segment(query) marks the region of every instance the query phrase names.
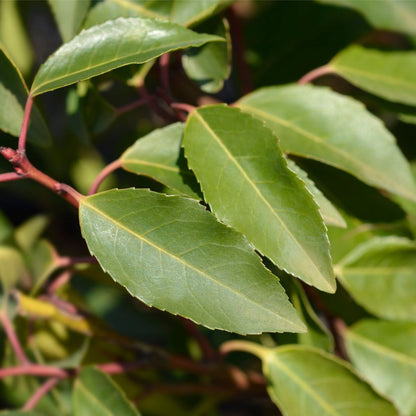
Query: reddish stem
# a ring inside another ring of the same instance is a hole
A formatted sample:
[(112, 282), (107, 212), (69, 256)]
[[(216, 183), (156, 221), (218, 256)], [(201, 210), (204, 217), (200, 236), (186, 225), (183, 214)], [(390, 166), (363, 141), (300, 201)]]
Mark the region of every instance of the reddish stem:
[(149, 368), (149, 362), (143, 360), (141, 361), (126, 363), (112, 363), (100, 364), (96, 366), (102, 371), (108, 374), (119, 374), (127, 372), (145, 368)]
[(17, 180), (25, 178), (15, 172), (9, 172), (7, 173), (0, 174), (0, 182), (7, 182)]
[(61, 379), (57, 377), (52, 377), (39, 387), (39, 388), (26, 403), (24, 407), (21, 409), (24, 411), (28, 411), (33, 409), (36, 405), (42, 398), (44, 396), (54, 387), (58, 384)]
[(313, 70), (304, 75), (300, 80), (299, 78), (298, 84), (305, 84), (314, 80), (319, 77), (333, 72), (331, 67), (328, 65), (324, 65)]
[(84, 257), (75, 257), (63, 256), (59, 256), (56, 260), (56, 267), (69, 267), (80, 264), (93, 264), (97, 263), (97, 261), (94, 257), (90, 256)]
[(120, 115), (130, 111), (143, 105), (149, 102), (147, 97), (143, 97), (138, 100), (135, 101), (122, 107), (116, 109), (117, 114)]
[(161, 83), (163, 87), (168, 94), (170, 94), (171, 89), (170, 91), (169, 72), (169, 65), (170, 55), (171, 54), (167, 53), (160, 57), (159, 61), (161, 78)]
[(13, 166), (16, 172), (19, 176), (32, 179), (60, 195), (77, 208), (79, 207), (79, 201), (83, 196), (70, 186), (59, 182), (40, 171), (32, 165), (27, 158), (24, 150), (15, 150), (10, 148), (0, 147), (0, 152)]
[(18, 366), (0, 369), (0, 379), (11, 376), (28, 375), (43, 377), (50, 377), (67, 378), (71, 373), (59, 368), (46, 365), (29, 364), (24, 366)]
[(106, 166), (97, 176), (91, 186), (88, 194), (90, 195), (95, 194), (98, 190), (98, 189), (101, 184), (105, 179), (108, 176), (116, 170), (122, 167), (122, 164), (121, 159), (117, 159), (111, 163)]
[(29, 125), (31, 112), (33, 104), (33, 99), (31, 95), (29, 93), (26, 103), (24, 113), (23, 121), (21, 130), (18, 145), (18, 150), (19, 150), (24, 152), (26, 148), (26, 143), (27, 133)]
[(5, 311), (3, 309), (0, 313), (0, 319), (13, 350), (19, 361), (23, 365), (28, 365), (29, 361), (26, 356), (10, 321)]
[(150, 95), (144, 85), (143, 85), (139, 87), (139, 89), (140, 93), (147, 99), (150, 106), (153, 111), (162, 118), (165, 122), (170, 123), (175, 120), (174, 119), (174, 118), (162, 108), (157, 104), (155, 97)]

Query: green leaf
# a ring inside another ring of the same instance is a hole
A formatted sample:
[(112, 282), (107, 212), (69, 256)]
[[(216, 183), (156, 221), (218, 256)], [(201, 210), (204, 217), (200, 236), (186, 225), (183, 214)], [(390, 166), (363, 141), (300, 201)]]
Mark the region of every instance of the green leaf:
[(166, 20), (186, 26), (191, 26), (211, 16), (230, 4), (235, 0), (156, 0), (152, 1), (144, 0), (105, 0), (94, 7), (88, 15), (85, 26), (89, 27), (120, 17), (135, 17), (156, 18)]
[(416, 52), (412, 51), (385, 51), (370, 49), (357, 45), (353, 45), (342, 51), (332, 59), (328, 66), (331, 71), (343, 77), (353, 84), (364, 90), (391, 101), (412, 105), (416, 105)]
[(38, 215), (33, 217), (26, 221), (22, 224), (16, 229), (14, 234), (17, 245), (25, 252), (29, 252), (33, 247), (39, 239), (41, 235), (44, 231), (49, 221), (47, 217), (43, 215)]
[(122, 163), (122, 167), (127, 170), (134, 173), (151, 177), (167, 186), (177, 194), (188, 196), (197, 199), (202, 199), (198, 184), (192, 172), (188, 169), (186, 161), (182, 153), (181, 145), (184, 128), (184, 123), (175, 123), (166, 127), (155, 130), (138, 141), (124, 152), (120, 159)]
[(96, 257), (103, 269), (132, 294), (148, 305), (189, 318), (210, 328), (222, 329), (243, 334), (252, 333), (285, 331), (298, 332), (304, 329), (277, 278), (264, 268), (259, 258), (242, 235), (220, 223), (196, 201), (191, 199), (154, 193), (147, 190), (128, 189), (124, 190), (113, 190), (81, 199), (80, 216), (81, 229), (90, 251)]
[(288, 85), (286, 86), (263, 88), (239, 100), (238, 106), (264, 121), (279, 136), (281, 148), (286, 152), (318, 160), (348, 172), (364, 182), (416, 201), (416, 187), (406, 160), (395, 143), (395, 139), (378, 119), (365, 110), (362, 104), (350, 98), (336, 93), (326, 88), (309, 85)]
[(42, 65), (33, 82), (31, 92), (34, 96), (90, 78), (129, 64), (138, 64), (147, 62), (165, 53), (175, 50), (193, 46), (199, 46), (210, 41), (224, 41), (220, 37), (211, 35), (199, 34), (175, 24), (152, 19), (132, 18), (120, 18), (113, 21), (109, 21), (84, 31), (69, 42), (63, 45)]
[(416, 396), (414, 392), (416, 384), (416, 324), (410, 323), (391, 322), (371, 320), (364, 320), (355, 325), (346, 332), (345, 339), (348, 354), (357, 370), (380, 393), (391, 399), (404, 416), (416, 416)]
[(273, 133), (259, 121), (235, 108), (218, 105), (199, 109), (191, 113), (187, 121), (183, 143), (190, 168), (194, 171), (207, 201), (218, 218), (243, 233), (254, 246), (281, 268), (309, 283), (323, 290), (331, 292), (335, 291), (335, 286), (329, 253), (329, 245), (322, 219), (310, 193), (305, 189), (305, 185), (288, 167)]
[(12, 235), (13, 231), (13, 226), (6, 216), (0, 210), (0, 243), (2, 243), (6, 240)]
[(22, 256), (20, 252), (14, 248), (7, 246), (0, 246), (0, 280), (3, 290), (6, 291), (14, 287), (19, 280), (23, 275), (25, 269), (24, 262)]
[(416, 282), (415, 278), (416, 270), (416, 244), (404, 238), (390, 236), (392, 237), (376, 237), (358, 246), (336, 266), (340, 281), (356, 302), (372, 313), (382, 318), (398, 320), (416, 321)]
[(272, 399), (286, 416), (379, 416), (397, 416), (397, 412), (389, 402), (379, 396), (343, 362), (333, 356), (318, 350), (308, 347), (291, 345), (264, 351), (261, 355), (263, 362), (263, 370), (269, 384), (268, 391)]
[(320, 2), (350, 8), (355, 10), (360, 13), (376, 28), (407, 33), (412, 35), (416, 35), (416, 4), (412, 1), (400, 1), (381, 0), (373, 1), (351, 0), (319, 0)]
[(90, 0), (47, 0), (52, 10), (59, 32), (64, 43), (69, 41), (77, 34), (80, 29), (87, 12), (90, 5)]
[(139, 412), (135, 408), (127, 399), (124, 393), (120, 388), (108, 375), (97, 369), (92, 367), (87, 367), (80, 372), (75, 383), (73, 393), (73, 412), (74, 416), (101, 416), (105, 415), (112, 416), (139, 416)]
[[(0, 45), (0, 129), (14, 136), (19, 137), (23, 119), (24, 109), (28, 95), (27, 88), (21, 75), (17, 68)], [(51, 139), (48, 129), (40, 113), (34, 105), (32, 112), (28, 133), (28, 139), (39, 144), (44, 145), (50, 143)]]
[(287, 164), (289, 169), (291, 170), (304, 182), (307, 189), (313, 196), (315, 201), (319, 207), (324, 222), (328, 225), (344, 228), (346, 227), (346, 223), (344, 219), (337, 209), (334, 206), (322, 193), (316, 186), (314, 182), (308, 177), (307, 173), (303, 170), (290, 159), (286, 159)]
[(6, 410), (4, 411), (0, 411), (0, 416), (43, 416), (42, 414), (38, 412), (33, 410), (29, 411), (11, 410)]
[(193, 48), (187, 49), (182, 57), (182, 61), (183, 67), (189, 78), (196, 82), (203, 91), (212, 94), (218, 92), (223, 88), (224, 82), (230, 75), (231, 71), (231, 39), (229, 31), (229, 23), (224, 19), (223, 21), (215, 21), (208, 26), (204, 24), (203, 29), (204, 32), (214, 33), (226, 39), (226, 43), (213, 42), (206, 44), (199, 48)]

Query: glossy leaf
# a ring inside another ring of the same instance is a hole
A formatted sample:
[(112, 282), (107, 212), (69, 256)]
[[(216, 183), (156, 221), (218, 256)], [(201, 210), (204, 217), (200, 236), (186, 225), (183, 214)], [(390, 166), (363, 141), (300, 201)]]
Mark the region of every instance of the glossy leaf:
[(105, 415), (112, 416), (116, 416), (120, 415), (127, 416), (139, 416), (139, 412), (135, 408), (127, 399), (124, 393), (120, 388), (108, 375), (97, 369), (92, 367), (87, 367), (80, 372), (75, 383), (73, 394), (73, 412), (74, 416), (101, 416)]
[(41, 67), (34, 80), (31, 91), (33, 95), (37, 95), (72, 84), (81, 80), (90, 78), (129, 64), (137, 64), (146, 62), (168, 52), (175, 50), (193, 46), (198, 46), (211, 41), (224, 41), (219, 37), (211, 35), (198, 34), (175, 24), (152, 19), (132, 18), (120, 18), (113, 21), (109, 21), (84, 31), (69, 42), (60, 47)]
[(263, 363), (263, 371), (268, 381), (268, 393), (285, 416), (375, 416), (397, 416), (397, 412), (388, 401), (379, 396), (342, 361), (333, 356), (311, 347), (289, 345), (273, 349), (263, 348), (257, 352)]
[(210, 33), (214, 33), (226, 39), (225, 43), (215, 42), (208, 43), (199, 48), (193, 48), (187, 49), (182, 57), (182, 61), (183, 67), (189, 78), (196, 82), (202, 90), (208, 93), (215, 93), (219, 91), (223, 88), (224, 82), (230, 75), (231, 69), (231, 39), (229, 31), (229, 23), (224, 19), (223, 21), (216, 21), (214, 27), (211, 23), (210, 27), (204, 26), (203, 29)]
[(348, 354), (359, 373), (378, 391), (385, 396), (391, 399), (404, 416), (416, 416), (416, 396), (414, 392), (416, 384), (416, 324), (370, 320), (364, 320), (355, 325), (346, 332), (345, 340)]
[(270, 87), (259, 90), (245, 97), (237, 103), (239, 107), (263, 120), (279, 137), (282, 149), (286, 152), (318, 160), (348, 172), (364, 182), (416, 201), (416, 187), (406, 160), (395, 143), (394, 138), (378, 119), (365, 110), (362, 104), (350, 98), (336, 93), (326, 88), (309, 85), (288, 85), (279, 87)]
[(294, 172), (304, 182), (307, 189), (313, 196), (315, 201), (318, 205), (323, 219), (326, 224), (338, 227), (344, 228), (346, 227), (346, 223), (343, 217), (335, 207), (322, 193), (316, 186), (314, 182), (308, 177), (307, 173), (303, 170), (290, 159), (286, 159), (288, 166), (288, 168)]
[(191, 26), (211, 16), (234, 1), (235, 0), (157, 0), (153, 1), (143, 0), (105, 0), (94, 7), (89, 14), (85, 26), (89, 27), (120, 17), (135, 17), (156, 18), (166, 20), (186, 26)]
[(242, 235), (220, 223), (196, 201), (191, 199), (154, 193), (147, 190), (128, 189), (109, 191), (82, 199), (80, 209), (80, 220), (82, 232), (91, 253), (95, 255), (103, 269), (134, 296), (151, 306), (186, 317), (205, 326), (241, 333), (277, 332), (281, 331), (298, 332), (304, 329), (277, 278), (264, 268), (259, 258)]
[(335, 288), (326, 233), (318, 208), (303, 183), (288, 167), (273, 133), (259, 121), (235, 108), (218, 105), (199, 109), (191, 113), (188, 118), (183, 141), (186, 157), (200, 184), (206, 200), (219, 219), (244, 234), (257, 249), (286, 271), (323, 290), (332, 292)]
[(362, 14), (375, 28), (407, 33), (412, 35), (416, 35), (416, 4), (412, 1), (399, 1), (381, 0), (373, 1), (351, 0), (318, 0), (321, 2), (349, 8), (353, 9)]
[(358, 246), (336, 266), (339, 278), (342, 284), (354, 299), (358, 303), (372, 313), (382, 318), (398, 320), (416, 321), (416, 281), (414, 277), (416, 273), (416, 244), (404, 238), (390, 236), (375, 238)]
[(169, 187), (174, 193), (189, 196), (196, 199), (202, 199), (198, 184), (194, 176), (193, 172), (189, 170), (185, 159), (182, 153), (181, 145), (184, 128), (184, 123), (175, 123), (166, 127), (155, 130), (144, 137), (139, 139), (136, 143), (125, 151), (121, 157), (122, 167), (127, 170), (134, 173), (151, 177)]
[(72, 0), (68, 1), (56, 0), (47, 0), (51, 8), (57, 24), (59, 32), (64, 43), (69, 41), (77, 34), (80, 29), (87, 12), (90, 4), (90, 0)]
[[(17, 68), (0, 46), (0, 129), (14, 136), (19, 137), (23, 119), (24, 109), (28, 95), (27, 89), (23, 79)], [(34, 105), (32, 112), (31, 121), (28, 132), (28, 139), (34, 142), (44, 145), (48, 144), (51, 139), (48, 129), (42, 117)]]
[(412, 105), (416, 105), (416, 52), (412, 51), (384, 51), (366, 48), (357, 45), (353, 45), (342, 51), (330, 62), (329, 68), (334, 72), (346, 79), (353, 84), (366, 91), (391, 101)]

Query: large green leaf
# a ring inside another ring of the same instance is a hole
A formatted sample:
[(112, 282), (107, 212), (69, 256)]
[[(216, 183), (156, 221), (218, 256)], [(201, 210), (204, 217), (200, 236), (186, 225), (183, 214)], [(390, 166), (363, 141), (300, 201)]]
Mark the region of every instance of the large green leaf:
[(350, 98), (336, 93), (326, 88), (309, 85), (288, 85), (286, 86), (265, 88), (248, 95), (238, 102), (239, 107), (265, 121), (266, 125), (273, 129), (279, 138), (282, 149), (286, 152), (318, 160), (348, 172), (364, 182), (416, 201), (416, 187), (406, 160), (395, 143), (394, 138), (378, 119), (365, 110), (362, 104)]
[(277, 332), (281, 331), (298, 332), (304, 329), (277, 278), (266, 270), (250, 245), (242, 235), (220, 223), (196, 201), (191, 199), (154, 193), (147, 190), (128, 189), (108, 191), (82, 199), (80, 207), (80, 219), (82, 232), (91, 252), (107, 272), (133, 295), (149, 305), (189, 318), (210, 328), (216, 328), (241, 333)]
[(64, 43), (72, 39), (78, 32), (86, 15), (90, 4), (90, 0), (69, 0), (64, 1), (60, 0), (47, 0), (51, 8), (62, 39)]
[(376, 237), (358, 246), (336, 266), (337, 274), (341, 282), (354, 299), (358, 303), (372, 313), (385, 319), (416, 321), (416, 281), (415, 277), (416, 271), (416, 244), (404, 238), (390, 236), (392, 237)]
[(92, 367), (87, 367), (80, 372), (75, 383), (73, 393), (73, 416), (101, 416), (105, 415), (112, 416), (139, 416), (139, 412), (135, 408), (127, 399), (124, 393), (120, 388), (108, 375), (97, 369)]
[(263, 363), (263, 371), (268, 381), (268, 391), (272, 399), (286, 416), (393, 416), (397, 416), (397, 412), (389, 402), (376, 394), (369, 385), (363, 381), (342, 361), (331, 355), (310, 347), (295, 345), (290, 345), (272, 349), (267, 349), (258, 345), (250, 344), (245, 350), (252, 352), (260, 357)]
[(186, 161), (182, 153), (181, 145), (184, 128), (184, 123), (175, 123), (166, 127), (155, 130), (138, 141), (124, 152), (120, 159), (122, 163), (122, 167), (127, 170), (134, 173), (149, 176), (162, 183), (178, 194), (186, 195), (198, 199), (202, 199), (198, 184), (192, 172), (188, 169)]
[(198, 34), (176, 24), (153, 19), (135, 18), (120, 18), (91, 28), (82, 32), (72, 40), (62, 46), (42, 65), (33, 82), (31, 91), (33, 96), (72, 84), (81, 80), (93, 77), (125, 65), (143, 63), (170, 51), (193, 46), (198, 46), (211, 41), (223, 41), (221, 37), (210, 35)]
[(233, 2), (233, 0), (151, 0), (106, 0), (98, 4), (92, 9), (88, 16), (85, 26), (90, 27), (118, 17), (138, 17), (157, 18), (166, 20), (186, 26), (190, 26), (205, 19)]
[(191, 48), (187, 49), (182, 57), (182, 62), (184, 70), (191, 79), (199, 85), (202, 90), (208, 93), (215, 93), (219, 91), (223, 88), (224, 82), (230, 75), (231, 69), (231, 39), (229, 31), (229, 25), (227, 21), (218, 21), (210, 21), (208, 25), (204, 25), (202, 30), (205, 32), (214, 33), (226, 39), (225, 43), (215, 42), (208, 43), (199, 48)]
[(351, 8), (363, 14), (368, 21), (376, 28), (408, 33), (412, 35), (416, 35), (416, 3), (408, 0), (397, 0), (393, 1), (389, 0), (381, 0), (373, 1), (369, 0), (365, 1), (361, 0), (318, 0), (321, 2)]
[[(27, 88), (21, 75), (17, 68), (4, 51), (0, 45), (0, 129), (14, 136), (19, 137), (23, 119), (24, 109), (28, 95)], [(34, 107), (32, 111), (31, 120), (28, 132), (28, 139), (43, 145), (48, 144), (51, 139), (48, 129), (39, 111)]]
[(322, 290), (332, 292), (335, 288), (326, 231), (317, 207), (302, 181), (288, 168), (274, 134), (259, 121), (235, 108), (218, 105), (201, 108), (191, 113), (187, 121), (183, 142), (186, 158), (201, 185), (205, 198), (218, 218), (244, 234), (262, 254), (267, 256), (280, 267)]
[(346, 223), (344, 219), (337, 209), (334, 206), (322, 193), (316, 186), (314, 182), (308, 177), (307, 173), (303, 170), (290, 159), (286, 159), (288, 166), (297, 176), (303, 180), (307, 189), (313, 196), (315, 201), (318, 205), (323, 219), (326, 224), (338, 227), (344, 228), (346, 227)]
[(412, 51), (385, 51), (370, 49), (357, 45), (353, 45), (342, 51), (328, 64), (329, 69), (343, 77), (353, 84), (364, 90), (392, 101), (412, 105), (416, 105), (416, 52)]
[(392, 400), (404, 416), (416, 416), (416, 397), (414, 393), (416, 384), (416, 324), (410, 323), (391, 322), (371, 320), (364, 320), (355, 325), (346, 332), (345, 340), (348, 354), (357, 370), (365, 377), (376, 390)]

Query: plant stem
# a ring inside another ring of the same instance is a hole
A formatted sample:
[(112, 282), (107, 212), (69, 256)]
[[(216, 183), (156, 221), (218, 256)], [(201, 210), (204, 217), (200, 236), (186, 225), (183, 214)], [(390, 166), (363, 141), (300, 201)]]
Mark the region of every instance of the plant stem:
[(195, 106), (185, 103), (176, 102), (171, 104), (170, 104), (172, 108), (182, 110), (187, 112), (188, 113), (189, 113), (195, 110), (196, 108)]
[(148, 103), (148, 98), (147, 98), (143, 97), (145, 98), (141, 98), (131, 103), (116, 109), (117, 114), (120, 115), (130, 111), (143, 105), (147, 103)]
[(168, 94), (170, 94), (169, 72), (169, 65), (170, 55), (171, 54), (167, 53), (160, 57), (159, 61), (161, 78), (161, 83), (163, 87)]
[(7, 377), (13, 376), (26, 375), (30, 375), (42, 377), (51, 377), (66, 378), (70, 376), (70, 372), (56, 367), (45, 365), (31, 364), (23, 366), (18, 366), (0, 369), (0, 379)]
[(25, 151), (21, 149), (17, 150), (0, 146), (0, 152), (13, 166), (17, 175), (34, 180), (61, 196), (77, 208), (79, 207), (79, 202), (83, 196), (70, 186), (59, 182), (40, 171), (32, 165), (26, 156)]
[(263, 358), (268, 349), (259, 344), (247, 341), (241, 340), (231, 340), (233, 341), (228, 341), (222, 344), (220, 348), (220, 352), (225, 356), (231, 352), (237, 351), (250, 353), (255, 355), (261, 359)]
[(89, 192), (87, 193), (90, 195), (95, 194), (98, 190), (99, 187), (104, 180), (105, 178), (118, 169), (121, 168), (122, 164), (121, 159), (117, 159), (109, 164), (98, 174), (90, 188)]
[(36, 405), (42, 398), (44, 396), (54, 387), (58, 384), (61, 379), (58, 377), (53, 377), (49, 379), (46, 382), (40, 386), (38, 390), (34, 393), (26, 403), (22, 409), (22, 411), (28, 411), (33, 409)]
[(18, 150), (22, 151), (24, 152), (26, 148), (26, 142), (27, 134), (30, 118), (32, 108), (33, 104), (33, 99), (31, 95), (29, 93), (26, 103), (24, 113), (23, 121), (20, 135), (18, 145)]
[(0, 174), (0, 182), (7, 182), (17, 180), (25, 178), (15, 172), (9, 172), (7, 173)]
[(304, 75), (300, 80), (299, 78), (298, 84), (305, 84), (314, 80), (319, 77), (333, 72), (331, 67), (328, 65), (324, 65), (313, 70)]
[(25, 365), (29, 364), (29, 360), (28, 360), (20, 343), (11, 323), (6, 313), (3, 309), (0, 313), (0, 319), (8, 339), (15, 354), (21, 364)]

